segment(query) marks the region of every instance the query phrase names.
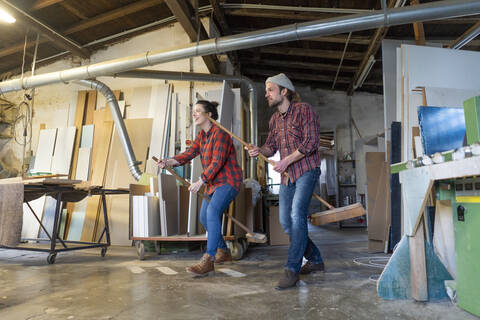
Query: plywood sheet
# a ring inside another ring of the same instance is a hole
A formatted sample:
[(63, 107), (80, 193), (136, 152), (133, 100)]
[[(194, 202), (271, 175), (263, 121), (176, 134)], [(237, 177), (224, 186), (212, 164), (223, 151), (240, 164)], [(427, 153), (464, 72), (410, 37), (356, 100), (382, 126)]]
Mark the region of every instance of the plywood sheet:
[(58, 128), (55, 146), (55, 150), (53, 155), (52, 166), (51, 172), (55, 174), (69, 174), (75, 140), (77, 128), (75, 127), (70, 127), (66, 128)]
[(88, 93), (87, 102), (83, 124), (87, 125), (95, 123), (94, 122), (94, 113), (96, 108), (97, 100), (97, 91), (93, 90), (89, 90)]
[(79, 148), (77, 169), (75, 175), (75, 179), (85, 181), (87, 181), (89, 177), (88, 174), (89, 174), (90, 164), (91, 148), (87, 147), (83, 147), (85, 148)]
[(143, 118), (147, 118), (149, 115), (150, 102), (152, 93), (152, 86), (146, 87), (138, 87), (133, 89), (132, 97), (130, 101), (130, 105), (127, 110), (127, 114), (126, 118), (129, 119)]
[[(44, 227), (52, 237), (53, 234), (53, 227), (54, 227), (56, 203), (57, 203), (56, 199), (53, 198), (49, 196), (47, 198), (46, 196), (45, 207), (43, 213), (42, 220), (41, 220)], [(48, 237), (44, 230), (40, 227), (39, 237), (44, 239)]]
[[(40, 226), (37, 220), (26, 203), (23, 203), (23, 221), (22, 234), (22, 238), (37, 238), (39, 231)], [(45, 195), (39, 198), (31, 201), (29, 203), (32, 208), (39, 219), (43, 218), (42, 217), (43, 211), (45, 203)]]
[(88, 198), (86, 198), (74, 204), (75, 205), (70, 224), (67, 239), (71, 241), (80, 241), (81, 239), (85, 216), (87, 206)]
[[(127, 188), (132, 184), (136, 183), (135, 178), (131, 175), (121, 143), (115, 128), (112, 140), (107, 169), (105, 176), (105, 186), (109, 188)], [(128, 196), (125, 201), (122, 196), (116, 195), (107, 197), (107, 205), (111, 228), (112, 244), (125, 245), (129, 245), (129, 211)], [(137, 160), (145, 162), (152, 132), (152, 119), (126, 119), (125, 124)], [(100, 232), (103, 228), (104, 223), (103, 218), (98, 219), (97, 238)]]
[(79, 91), (78, 93), (76, 109), (75, 112), (74, 125), (76, 128), (78, 133), (75, 138), (75, 142), (74, 145), (71, 165), (70, 178), (72, 178), (76, 171), (76, 168), (78, 156), (78, 149), (80, 145), (81, 138), (82, 132), (82, 126), (84, 118), (85, 109), (87, 98), (87, 91)]
[(385, 160), (385, 152), (366, 152), (367, 191), (368, 239), (371, 240), (376, 240), (384, 242), (386, 238), (386, 227), (388, 218), (386, 181), (388, 169)]
[(0, 185), (0, 245), (15, 246), (20, 242), (22, 228), (22, 208), (24, 189), (23, 183), (14, 183), (10, 184), (4, 184)]
[(433, 245), (436, 253), (454, 279), (457, 275), (456, 269), (455, 250), (455, 244), (452, 208), (451, 201), (443, 200), (437, 200), (436, 203), (435, 221), (433, 239)]
[(93, 144), (94, 130), (94, 125), (92, 124), (90, 125), (85, 125), (82, 127), (81, 138), (80, 147), (83, 148), (92, 148)]
[(55, 129), (46, 129), (40, 131), (39, 139), (35, 161), (35, 165), (34, 172), (51, 172), (52, 160), (54, 150), (55, 142), (57, 131), (56, 127)]

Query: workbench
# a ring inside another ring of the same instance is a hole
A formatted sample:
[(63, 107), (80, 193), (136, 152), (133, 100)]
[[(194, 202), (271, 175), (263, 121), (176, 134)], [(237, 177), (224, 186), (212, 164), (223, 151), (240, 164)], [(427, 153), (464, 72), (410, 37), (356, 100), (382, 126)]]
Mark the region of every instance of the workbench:
[[(44, 252), (49, 253), (46, 261), (50, 264), (55, 263), (56, 257), (58, 252), (96, 248), (101, 248), (101, 256), (104, 257), (110, 244), (110, 236), (107, 212), (106, 199), (105, 195), (129, 194), (129, 189), (105, 189), (101, 187), (78, 187), (78, 181), (55, 179), (48, 179), (38, 183), (30, 183), (24, 185), (24, 201), (38, 222), (48, 238), (35, 238), (21, 239), (21, 242), (31, 241), (32, 242), (50, 242), (50, 248), (42, 248), (29, 245), (11, 246), (0, 245), (0, 248)], [(100, 195), (102, 199), (102, 203), (104, 219), (104, 228), (97, 242), (68, 241), (60, 238), (58, 232), (62, 206), (62, 201), (73, 202), (77, 202), (90, 195)], [(53, 235), (47, 231), (38, 215), (34, 211), (29, 202), (44, 195), (52, 197), (56, 199), (56, 204), (53, 229)], [(61, 244), (61, 248), (58, 248), (57, 244)]]

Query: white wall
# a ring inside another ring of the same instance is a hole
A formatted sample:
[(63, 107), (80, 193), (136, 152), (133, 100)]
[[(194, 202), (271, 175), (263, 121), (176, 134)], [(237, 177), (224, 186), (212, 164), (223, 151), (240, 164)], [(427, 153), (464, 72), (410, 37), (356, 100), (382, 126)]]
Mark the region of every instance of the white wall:
[[(36, 88), (34, 107), (32, 149), (35, 154), (37, 148), (39, 127), (43, 123), (48, 128), (63, 127), (73, 125), (75, 111), (77, 100), (77, 94), (79, 90), (87, 90), (87, 88), (73, 84), (57, 84)], [(96, 52), (87, 60), (81, 61), (82, 65), (91, 64), (153, 50), (159, 50), (190, 43), (189, 39), (179, 24), (175, 23), (155, 31), (138, 36)], [(113, 90), (122, 90), (128, 107), (133, 97), (134, 88), (145, 87), (151, 87), (156, 84), (165, 82), (161, 80), (150, 80), (104, 77), (100, 77), (96, 80), (104, 82)], [(147, 68), (151, 69), (173, 71), (190, 71), (202, 73), (209, 73), (201, 57), (193, 58), (193, 70), (190, 70), (190, 63), (188, 59), (171, 62)], [(37, 75), (71, 68), (79, 66), (77, 58), (74, 63), (71, 58), (67, 58), (36, 70)], [(181, 105), (185, 107), (185, 112), (179, 112), (182, 114), (181, 119), (185, 119), (189, 100), (189, 82), (173, 82), (175, 92), (179, 93)], [(8, 154), (9, 159), (13, 155), (22, 160), (22, 147), (15, 143), (12, 138), (0, 151), (0, 158)], [(194, 90), (202, 93), (208, 90), (221, 88), (221, 83), (206, 83), (194, 82)], [(22, 101), (23, 92), (6, 93), (6, 98), (17, 104)], [(103, 107), (105, 100), (99, 95), (97, 99), (97, 107)], [(144, 110), (134, 110), (140, 114), (148, 115), (148, 104)], [(185, 130), (185, 122), (183, 121), (178, 130)], [(21, 160), (18, 165), (19, 170), (21, 166)]]

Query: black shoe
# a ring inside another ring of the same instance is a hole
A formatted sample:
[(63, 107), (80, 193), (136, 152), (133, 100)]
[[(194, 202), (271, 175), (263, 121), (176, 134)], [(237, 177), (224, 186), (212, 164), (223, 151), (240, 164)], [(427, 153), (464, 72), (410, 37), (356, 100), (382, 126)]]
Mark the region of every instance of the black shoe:
[(317, 272), (318, 271), (324, 271), (325, 269), (324, 263), (322, 262), (318, 264), (313, 263), (309, 261), (308, 261), (301, 267), (300, 274), (304, 275)]
[(291, 270), (285, 269), (284, 277), (280, 280), (275, 288), (275, 289), (280, 290), (282, 290), (296, 286), (296, 284), (299, 279), (299, 275)]

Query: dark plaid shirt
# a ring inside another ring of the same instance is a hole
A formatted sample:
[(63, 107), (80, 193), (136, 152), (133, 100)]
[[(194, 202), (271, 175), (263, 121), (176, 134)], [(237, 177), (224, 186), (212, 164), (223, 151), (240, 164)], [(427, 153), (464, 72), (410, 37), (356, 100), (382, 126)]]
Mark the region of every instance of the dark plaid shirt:
[(242, 171), (236, 160), (236, 152), (231, 137), (225, 132), (217, 126), (213, 124), (207, 134), (203, 129), (198, 133), (192, 146), (183, 153), (177, 155), (173, 158), (182, 165), (188, 162), (199, 154), (203, 170), (201, 178), (205, 183), (205, 192), (209, 195), (213, 193), (216, 188), (226, 184), (232, 185), (239, 192), (243, 178)]
[[(283, 115), (278, 111), (273, 114), (269, 122), (269, 134), (265, 145), (274, 153), (278, 150), (282, 159), (297, 150), (306, 156), (305, 157), (291, 164), (287, 169), (292, 184), (307, 171), (320, 167), (320, 158), (318, 150), (319, 146), (319, 128), (318, 117), (309, 103), (299, 103), (291, 103), (286, 113)], [(287, 184), (287, 178), (282, 174), (282, 183)]]

